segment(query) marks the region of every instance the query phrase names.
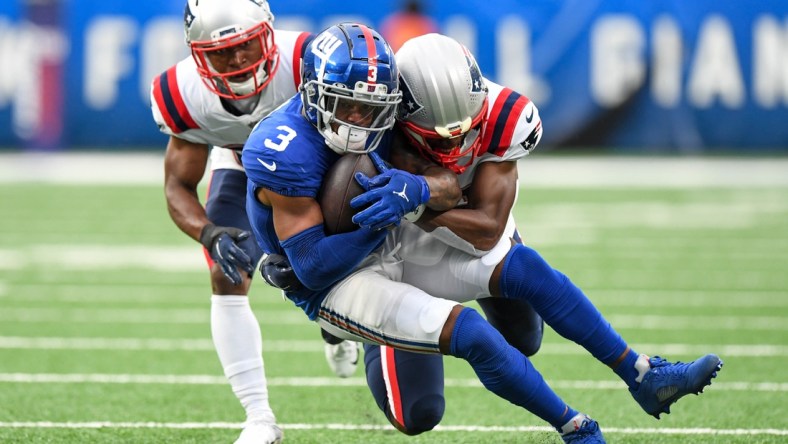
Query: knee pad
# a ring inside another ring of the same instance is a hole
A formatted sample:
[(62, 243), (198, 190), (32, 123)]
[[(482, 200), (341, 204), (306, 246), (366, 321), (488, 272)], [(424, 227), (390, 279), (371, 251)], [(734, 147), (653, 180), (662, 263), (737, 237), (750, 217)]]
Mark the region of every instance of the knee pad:
[(404, 411), (404, 426), (399, 430), (407, 435), (412, 436), (420, 434), (431, 430), (440, 423), (445, 410), (445, 400), (442, 395), (432, 394), (427, 394), (410, 403), (407, 411)]

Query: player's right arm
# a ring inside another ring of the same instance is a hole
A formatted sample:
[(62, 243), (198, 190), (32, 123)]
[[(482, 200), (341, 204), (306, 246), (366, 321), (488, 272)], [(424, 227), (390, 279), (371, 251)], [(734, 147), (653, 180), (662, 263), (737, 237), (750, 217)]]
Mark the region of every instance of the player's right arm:
[(308, 289), (321, 290), (329, 287), (349, 274), (370, 253), (381, 244), (386, 235), (386, 230), (374, 231), (362, 228), (346, 233), (326, 235), (320, 205), (316, 199), (325, 173), (335, 155), (325, 146), (323, 137), (300, 114), (300, 101), (297, 96), (293, 101), (271, 114), (254, 128), (244, 147), (242, 161), (249, 180), (248, 191), (251, 198), (261, 205), (247, 205), (250, 220), (262, 246), (282, 248), (300, 282)]
[(322, 212), (318, 202), (312, 197), (292, 197), (282, 195), (265, 188), (258, 188), (255, 194), (258, 201), (272, 209), (274, 230), (299, 281), (306, 287), (312, 290), (319, 290), (329, 287), (346, 276), (368, 255), (382, 242), (386, 235), (386, 230), (374, 231), (362, 228), (351, 232), (327, 236), (324, 231)]
[(203, 228), (210, 223), (198, 196), (197, 187), (205, 172), (208, 160), (209, 152), (208, 145), (195, 143), (170, 135), (164, 159), (165, 193), (168, 211), (173, 222), (186, 234), (198, 242)]
[(458, 237), (470, 243), (476, 249), (482, 251), (489, 251), (497, 244), (503, 234), (516, 197), (517, 179), (517, 166), (516, 161), (507, 161), (503, 162), (484, 162), (479, 165), (466, 195), (467, 201), (466, 205), (443, 212), (429, 211), (417, 223), (424, 230), (430, 232), (440, 227), (446, 227)]

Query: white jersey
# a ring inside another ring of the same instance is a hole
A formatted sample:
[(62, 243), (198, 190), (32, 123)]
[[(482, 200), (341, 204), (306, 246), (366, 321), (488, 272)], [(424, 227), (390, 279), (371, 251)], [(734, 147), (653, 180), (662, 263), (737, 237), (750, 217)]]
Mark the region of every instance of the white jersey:
[[(483, 137), (479, 155), (473, 161), (458, 177), (461, 189), (465, 190), (472, 184), (477, 167), (484, 162), (497, 162), (516, 161), (526, 156), (538, 144), (542, 134), (542, 125), (537, 108), (528, 98), (512, 90), (485, 79), (488, 89), (488, 120), (481, 135), (478, 130), (466, 137), (465, 146), (469, 146), (477, 137)], [(428, 234), (450, 246), (476, 257), (487, 256), (489, 260), (496, 260), (498, 253), (490, 256), (491, 252), (478, 250), (470, 243), (458, 236), (447, 227), (439, 227)], [(506, 229), (501, 240), (508, 246), (508, 238), (514, 234), (514, 220), (510, 214)], [(463, 199), (457, 206), (462, 206), (467, 202)]]
[[(242, 148), (254, 125), (295, 94), (300, 83), (300, 60), (303, 49), (310, 39), (311, 34), (302, 32), (274, 30), (274, 40), (278, 48), (278, 64), (272, 80), (260, 94), (256, 105), (250, 113), (238, 115), (230, 112), (223, 106), (221, 98), (207, 87), (198, 73), (196, 64), (191, 56), (184, 59), (153, 79), (151, 91), (151, 105), (154, 119), (163, 133), (195, 143), (236, 150)], [(235, 169), (241, 168), (232, 151), (214, 149), (212, 156), (213, 169), (218, 154), (222, 158), (233, 157)]]
[(482, 162), (493, 162), (516, 161), (526, 156), (538, 143), (542, 134), (542, 126), (538, 111), (536, 107), (529, 98), (512, 90), (485, 79), (486, 84), (489, 90), (488, 97), (487, 125), (481, 135), (478, 130), (466, 137), (464, 146), (467, 146), (477, 138), (482, 136), (482, 144), (479, 155), (473, 162), (458, 178), (462, 189), (468, 188), (472, 182), (476, 168)]

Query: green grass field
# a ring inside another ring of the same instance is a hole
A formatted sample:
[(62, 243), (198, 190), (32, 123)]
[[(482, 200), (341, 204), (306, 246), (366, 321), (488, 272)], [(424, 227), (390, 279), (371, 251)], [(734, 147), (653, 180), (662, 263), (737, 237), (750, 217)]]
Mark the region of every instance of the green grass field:
[[(0, 443), (231, 443), (237, 436), (244, 413), (225, 381), (211, 342), (208, 322), (210, 289), (199, 246), (182, 235), (167, 217), (161, 186), (57, 185), (3, 183), (0, 190)], [(515, 215), (527, 242), (579, 284), (637, 351), (687, 361), (707, 352), (716, 352), (725, 360), (725, 368), (704, 395), (684, 398), (660, 422), (644, 414), (615, 375), (579, 348), (549, 331), (534, 363), (567, 402), (598, 419), (610, 443), (788, 443), (788, 190), (784, 188), (540, 188), (523, 188)], [(418, 437), (407, 437), (392, 430), (368, 393), (360, 369), (353, 379), (336, 380), (325, 364), (317, 328), (296, 308), (258, 280), (250, 296), (264, 335), (264, 352), (272, 405), (290, 443), (557, 443), (561, 440), (538, 419), (481, 389), (467, 363), (447, 357), (447, 410), (440, 428)]]

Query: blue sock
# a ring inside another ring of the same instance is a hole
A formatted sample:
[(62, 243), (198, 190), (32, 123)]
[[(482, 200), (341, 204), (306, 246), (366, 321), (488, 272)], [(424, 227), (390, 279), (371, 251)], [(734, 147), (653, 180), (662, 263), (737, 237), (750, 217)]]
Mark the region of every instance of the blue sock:
[[(582, 346), (601, 362), (622, 370), (621, 377), (629, 384), (629, 376), (623, 371), (626, 362), (616, 363), (628, 348), (626, 343), (579, 288), (574, 285), (565, 275), (554, 269), (534, 250), (519, 243), (511, 249), (506, 258), (500, 281), (500, 287), (504, 297), (527, 300), (546, 323), (562, 336), (575, 342)], [(623, 361), (628, 361), (634, 352), (630, 351)]]
[(621, 379), (625, 381), (628, 387), (636, 389), (639, 384), (636, 379), (639, 375), (639, 371), (635, 368), (635, 364), (639, 357), (639, 354), (633, 350), (628, 348), (623, 355), (623, 359), (621, 358), (617, 359), (620, 361), (617, 365), (612, 365), (614, 371)]
[(458, 316), (452, 333), (450, 354), (469, 362), (479, 379), (487, 389), (514, 404), (525, 408), (558, 429), (578, 413), (570, 407), (554, 393), (528, 359), (516, 349), (508, 344), (500, 333), (489, 324), (474, 309), (464, 308)]

